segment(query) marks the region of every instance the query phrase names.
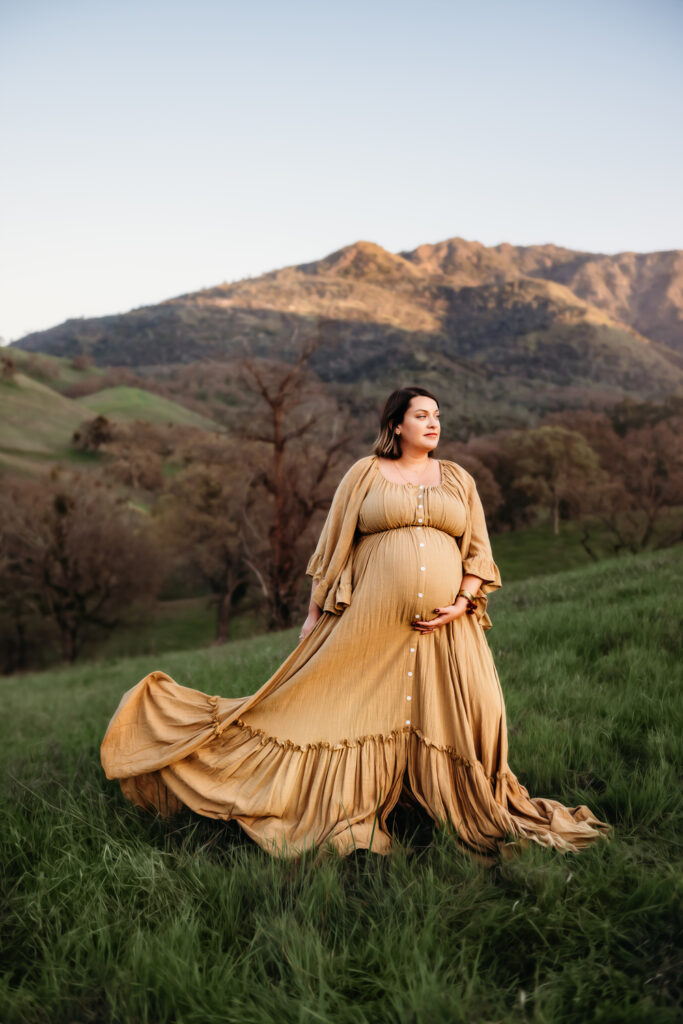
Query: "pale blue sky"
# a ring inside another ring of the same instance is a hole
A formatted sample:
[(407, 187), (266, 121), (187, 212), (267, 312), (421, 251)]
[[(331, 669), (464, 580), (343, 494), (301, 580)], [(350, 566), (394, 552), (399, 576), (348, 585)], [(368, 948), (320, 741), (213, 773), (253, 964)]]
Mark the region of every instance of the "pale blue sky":
[(458, 235), (490, 245), (547, 243), (606, 253), (683, 248), (681, 97), (683, 93), (683, 4), (677, 0), (415, 0), (236, 2), (232, 0), (0, 0), (0, 102), (1, 158), (0, 336), (9, 341), (72, 317), (116, 313), (189, 291), (319, 257), (362, 238), (396, 251)]

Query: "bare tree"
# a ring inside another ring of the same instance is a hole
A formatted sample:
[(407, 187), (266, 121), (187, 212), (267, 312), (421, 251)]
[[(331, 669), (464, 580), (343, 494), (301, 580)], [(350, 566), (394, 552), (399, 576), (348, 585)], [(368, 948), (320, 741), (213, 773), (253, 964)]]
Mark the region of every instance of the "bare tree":
[[(598, 493), (594, 508), (598, 520), (614, 537), (613, 546), (616, 552), (624, 549), (634, 552), (644, 549), (653, 542), (656, 528), (668, 516), (671, 509), (679, 509), (683, 502), (683, 452), (679, 443), (683, 429), (683, 418), (674, 416), (671, 420), (629, 431), (614, 450), (611, 458), (609, 483)], [(683, 539), (679, 515), (673, 526), (656, 540), (655, 546), (666, 546)]]
[[(160, 582), (161, 565), (157, 549), (143, 517), (86, 476), (57, 477), (46, 482), (16, 484), (3, 490), (1, 499), (2, 537), (0, 563), (4, 585), (13, 591), (14, 610), (36, 608), (54, 624), (58, 633), (63, 657), (68, 663), (75, 660), (89, 631), (94, 627), (113, 629), (135, 602), (155, 595)], [(20, 595), (24, 606), (17, 605)]]
[[(585, 410), (550, 414), (545, 421), (569, 425), (582, 434), (599, 456), (605, 475), (601, 484), (584, 495), (584, 510), (593, 515), (582, 517), (582, 545), (595, 558), (593, 539), (600, 535), (601, 543), (610, 543), (613, 551), (638, 551), (651, 544), (666, 546), (682, 539), (680, 516), (671, 516), (671, 511), (683, 505), (683, 452), (679, 441), (683, 430), (683, 418), (677, 411), (681, 401), (672, 396), (667, 402), (658, 404), (625, 402), (610, 411), (610, 416)], [(655, 535), (668, 518), (672, 519), (671, 529), (663, 528), (655, 540)]]
[(238, 433), (249, 447), (252, 468), (249, 484), (249, 504), (245, 522), (246, 558), (269, 603), (271, 625), (278, 628), (290, 627), (295, 607), (297, 586), (303, 575), (310, 545), (307, 529), (316, 511), (327, 507), (331, 496), (329, 478), (349, 448), (348, 423), (336, 404), (310, 370), (308, 363), (321, 341), (319, 328), (300, 340), (295, 330), (294, 342), (295, 356), (291, 364), (260, 358), (243, 358), (238, 365), (238, 378), (247, 399)]
[(170, 482), (158, 508), (159, 521), (164, 534), (176, 554), (185, 562), (190, 562), (208, 586), (216, 605), (216, 642), (221, 643), (228, 639), (230, 624), (236, 602), (243, 594), (251, 575), (246, 559), (243, 537), (246, 496), (243, 466), (232, 445), (225, 441), (215, 441), (198, 445), (196, 451), (186, 450), (187, 468)]
[(39, 589), (38, 580), (28, 553), (28, 542), (30, 535), (30, 521), (26, 515), (26, 485), (19, 480), (11, 484), (5, 479), (0, 494), (0, 646), (3, 655), (4, 671), (11, 672), (27, 667), (31, 635), (39, 618)]
[(0, 357), (0, 378), (2, 381), (9, 382), (14, 380), (17, 368), (16, 361), (12, 355), (4, 351)]

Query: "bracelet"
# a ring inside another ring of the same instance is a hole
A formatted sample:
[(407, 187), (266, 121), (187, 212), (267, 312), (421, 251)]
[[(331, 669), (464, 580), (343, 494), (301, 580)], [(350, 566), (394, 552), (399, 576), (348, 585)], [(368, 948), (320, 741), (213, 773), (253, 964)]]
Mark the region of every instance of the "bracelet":
[(464, 596), (468, 602), (467, 614), (473, 614), (476, 610), (476, 605), (474, 596), (468, 591), (463, 589), (459, 591), (458, 596)]

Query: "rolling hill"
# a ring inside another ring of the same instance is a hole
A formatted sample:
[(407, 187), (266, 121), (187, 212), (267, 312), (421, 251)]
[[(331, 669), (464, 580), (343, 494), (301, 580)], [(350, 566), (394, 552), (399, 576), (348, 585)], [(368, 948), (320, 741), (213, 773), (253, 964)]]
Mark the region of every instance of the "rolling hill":
[(65, 449), (72, 433), (85, 417), (84, 411), (78, 403), (63, 396), (49, 386), (19, 372), (13, 380), (0, 383), (1, 408), (0, 417), (0, 450), (18, 453), (51, 454)]
[[(211, 430), (219, 429), (211, 420), (161, 396), (132, 387), (118, 387), (108, 388), (81, 399), (67, 398), (54, 387), (18, 371), (12, 379), (0, 381), (0, 464), (5, 470), (23, 475), (35, 475), (56, 461), (82, 459), (71, 447), (72, 434), (84, 420), (100, 414), (119, 422), (138, 420), (160, 424), (169, 423)], [(60, 366), (56, 365), (52, 368), (60, 380)]]
[(77, 400), (79, 406), (88, 411), (81, 414), (84, 419), (90, 413), (121, 421), (140, 420), (152, 423), (172, 423), (212, 430), (217, 429), (216, 424), (209, 419), (181, 406), (176, 402), (142, 389), (125, 386), (117, 386), (104, 389)]

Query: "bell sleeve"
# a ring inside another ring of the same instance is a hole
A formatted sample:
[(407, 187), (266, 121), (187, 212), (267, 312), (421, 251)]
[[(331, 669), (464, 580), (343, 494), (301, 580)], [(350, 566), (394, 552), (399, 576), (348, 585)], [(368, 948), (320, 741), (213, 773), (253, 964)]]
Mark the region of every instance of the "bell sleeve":
[(352, 601), (352, 571), (353, 553), (360, 506), (367, 489), (371, 461), (369, 457), (360, 460), (350, 467), (338, 485), (315, 549), (308, 562), (305, 575), (312, 576), (316, 585), (312, 593), (312, 600), (324, 611), (339, 615)]
[(462, 541), (461, 550), (463, 574), (471, 574), (481, 578), (482, 582), (475, 598), (477, 619), (484, 629), (490, 629), (492, 624), (487, 612), (488, 594), (502, 587), (502, 583), (499, 569), (494, 560), (488, 533), (484, 511), (474, 478), (467, 473), (468, 523)]

